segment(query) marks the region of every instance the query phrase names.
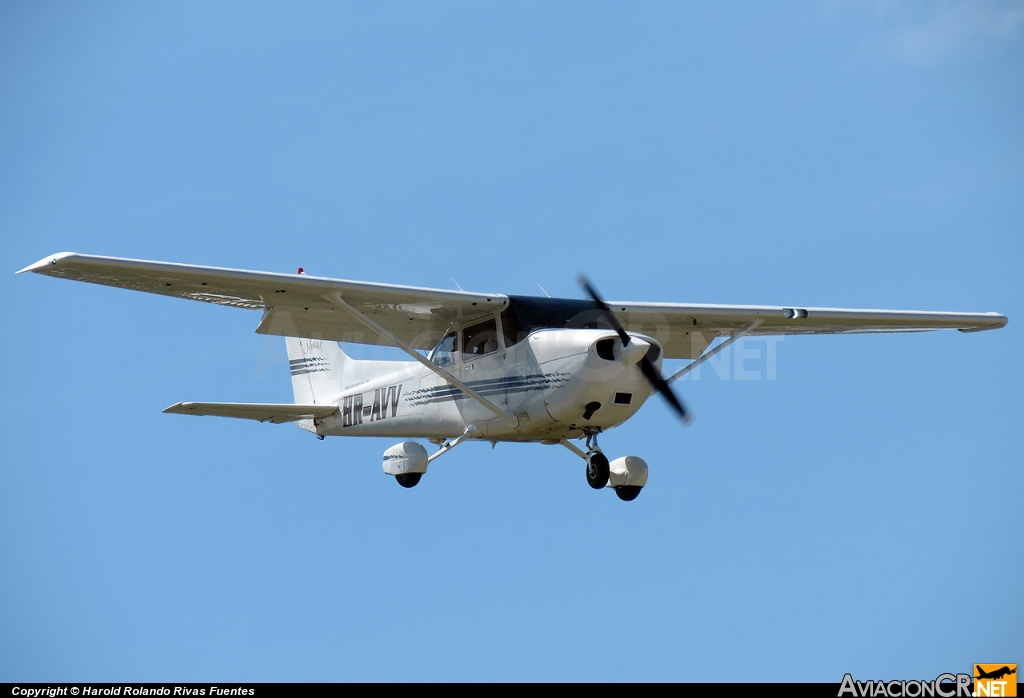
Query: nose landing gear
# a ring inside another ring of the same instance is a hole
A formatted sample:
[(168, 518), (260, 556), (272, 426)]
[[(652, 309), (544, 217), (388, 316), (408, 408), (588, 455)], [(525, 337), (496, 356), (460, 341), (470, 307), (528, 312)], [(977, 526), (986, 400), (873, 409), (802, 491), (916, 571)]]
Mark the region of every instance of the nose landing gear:
[(599, 451), (595, 450), (587, 453), (586, 479), (589, 485), (595, 489), (602, 489), (607, 485), (610, 473), (609, 462), (606, 456)]
[(586, 444), (588, 450), (586, 454), (586, 476), (588, 484), (594, 489), (603, 489), (608, 483), (610, 473), (609, 462), (606, 456), (601, 452), (597, 442), (597, 433), (595, 432), (587, 435)]
[(586, 445), (587, 451), (582, 450), (565, 439), (560, 440), (560, 444), (585, 460), (587, 482), (594, 489), (610, 487), (615, 491), (617, 497), (623, 501), (634, 501), (647, 482), (648, 466), (644, 460), (635, 456), (624, 456), (610, 463), (597, 444), (597, 430), (587, 434)]

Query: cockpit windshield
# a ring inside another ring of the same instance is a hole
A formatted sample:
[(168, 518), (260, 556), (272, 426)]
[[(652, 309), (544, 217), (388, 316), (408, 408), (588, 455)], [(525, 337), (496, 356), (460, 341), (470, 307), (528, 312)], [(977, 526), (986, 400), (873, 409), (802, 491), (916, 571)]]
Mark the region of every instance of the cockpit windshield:
[(450, 332), (440, 341), (431, 354), (430, 359), (433, 363), (439, 367), (443, 367), (454, 363), (458, 348), (458, 334), (454, 332)]
[(509, 304), (501, 316), (501, 322), (506, 348), (523, 340), (534, 330), (547, 328), (560, 329), (613, 329), (597, 306), (590, 300), (556, 299), (522, 296), (509, 296)]

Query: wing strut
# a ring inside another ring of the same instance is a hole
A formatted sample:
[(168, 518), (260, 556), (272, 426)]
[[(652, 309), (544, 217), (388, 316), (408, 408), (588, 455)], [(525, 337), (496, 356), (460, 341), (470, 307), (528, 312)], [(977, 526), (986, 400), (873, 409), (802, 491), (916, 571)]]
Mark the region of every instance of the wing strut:
[(762, 324), (762, 319), (749, 323), (740, 330), (718, 345), (711, 350), (703, 354), (698, 358), (667, 379), (665, 383), (671, 383), (684, 375), (705, 361), (718, 353), (736, 341), (745, 336)]
[(361, 312), (354, 308), (343, 299), (339, 292), (324, 294), (324, 298), (346, 310), (356, 319), (374, 331), (446, 381), (453, 385), (497, 416), (507, 425), (514, 428), (518, 426), (518, 419), (508, 414), (446, 371), (435, 365), (387, 330)]

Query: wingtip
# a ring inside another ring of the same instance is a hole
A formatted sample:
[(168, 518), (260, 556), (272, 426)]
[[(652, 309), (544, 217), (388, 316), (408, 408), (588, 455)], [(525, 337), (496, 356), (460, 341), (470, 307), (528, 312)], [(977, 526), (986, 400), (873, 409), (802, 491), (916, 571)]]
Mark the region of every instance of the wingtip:
[(990, 312), (983, 314), (985, 322), (980, 322), (976, 325), (971, 327), (958, 329), (962, 333), (971, 333), (985, 331), (995, 329), (1000, 329), (1007, 326), (1009, 318), (999, 313)]
[(56, 254), (47, 256), (40, 260), (15, 272), (15, 274), (21, 274), (27, 272), (37, 272), (48, 267), (55, 266), (62, 260), (77, 255), (73, 252), (62, 252)]

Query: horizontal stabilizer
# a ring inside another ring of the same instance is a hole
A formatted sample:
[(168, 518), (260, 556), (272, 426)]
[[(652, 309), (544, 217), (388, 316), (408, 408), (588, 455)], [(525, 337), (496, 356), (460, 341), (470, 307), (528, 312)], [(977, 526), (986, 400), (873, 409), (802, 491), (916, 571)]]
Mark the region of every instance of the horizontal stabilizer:
[(273, 423), (277, 424), (302, 420), (328, 417), (338, 412), (338, 405), (271, 404), (261, 403), (222, 403), (200, 402), (179, 402), (165, 409), (164, 413), (241, 418)]

